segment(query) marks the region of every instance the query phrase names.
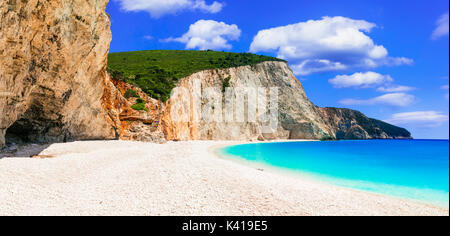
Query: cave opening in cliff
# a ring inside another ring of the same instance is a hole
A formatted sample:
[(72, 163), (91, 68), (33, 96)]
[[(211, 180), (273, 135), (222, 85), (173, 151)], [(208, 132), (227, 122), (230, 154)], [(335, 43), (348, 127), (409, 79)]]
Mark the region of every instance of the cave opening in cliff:
[(41, 96), (34, 94), (38, 99), (33, 99), (30, 104), (30, 106), (21, 117), (14, 122), (6, 131), (5, 136), (5, 141), (7, 145), (34, 143), (43, 143), (63, 141), (66, 141), (66, 136), (62, 129), (63, 125), (61, 115), (58, 108), (56, 100), (55, 102), (51, 97)]
[(6, 130), (5, 139), (7, 145), (10, 145), (27, 143), (34, 140), (30, 140), (30, 135), (33, 131), (33, 127), (31, 123), (23, 120), (18, 120), (11, 126)]
[(5, 137), (5, 141), (6, 145), (19, 145), (29, 143), (37, 143), (60, 142), (66, 142), (67, 136), (64, 132), (61, 132), (62, 123), (43, 119), (32, 120), (34, 119), (21, 118), (6, 130)]

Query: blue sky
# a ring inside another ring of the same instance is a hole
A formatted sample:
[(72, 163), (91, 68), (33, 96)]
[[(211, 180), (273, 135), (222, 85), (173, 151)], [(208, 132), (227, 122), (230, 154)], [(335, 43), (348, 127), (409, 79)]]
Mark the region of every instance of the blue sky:
[(449, 101), (448, 97), (449, 71), (448, 1), (441, 0), (351, 1), (317, 0), (313, 1), (285, 0), (248, 0), (244, 1), (230, 0), (111, 0), (106, 11), (111, 15), (113, 37), (110, 52), (161, 49), (210, 49), (237, 52), (248, 52), (281, 57), (287, 60), (304, 86), (308, 97), (318, 106), (344, 107), (359, 110), (371, 117), (387, 121), (409, 129), (416, 138), (449, 138)]

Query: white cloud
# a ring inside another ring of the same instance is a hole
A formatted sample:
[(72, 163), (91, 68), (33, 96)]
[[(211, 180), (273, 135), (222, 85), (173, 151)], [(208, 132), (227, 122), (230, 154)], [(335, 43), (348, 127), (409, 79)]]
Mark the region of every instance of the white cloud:
[(378, 73), (372, 72), (368, 72), (364, 73), (355, 73), (351, 75), (339, 75), (334, 78), (329, 80), (330, 83), (334, 85), (335, 88), (347, 88), (351, 87), (362, 88), (368, 88), (376, 86), (393, 82), (393, 79), (388, 75), (382, 75)]
[(386, 65), (391, 66), (411, 65), (414, 64), (414, 60), (413, 60), (409, 58), (402, 57), (398, 57), (392, 58), (394, 57), (390, 57), (386, 58), (386, 61), (382, 62)]
[(219, 22), (211, 20), (200, 20), (195, 23), (191, 25), (189, 31), (180, 38), (170, 38), (161, 41), (164, 42), (177, 42), (186, 44), (186, 49), (196, 49), (205, 50), (212, 49), (210, 50), (229, 49), (233, 48), (228, 41), (235, 41), (239, 39), (241, 34), (241, 31), (236, 24), (230, 25), (223, 22)]
[[(442, 91), (443, 90), (447, 90), (448, 92), (449, 89), (449, 85), (443, 85), (445, 86), (441, 86)], [(448, 101), (449, 97), (449, 93), (447, 93), (445, 96), (445, 97)]]
[(346, 105), (385, 105), (399, 107), (405, 107), (410, 105), (415, 101), (415, 97), (413, 95), (402, 93), (389, 93), (391, 94), (386, 94), (381, 96), (370, 99), (365, 100), (355, 99), (345, 99), (340, 101), (341, 104)]
[(144, 39), (148, 40), (152, 40), (155, 38), (153, 36), (147, 35), (143, 37)]
[(217, 13), (221, 11), (223, 7), (223, 4), (215, 1), (211, 4), (207, 4), (204, 0), (115, 0), (121, 3), (121, 8), (126, 11), (137, 12), (141, 11), (145, 11), (149, 13), (153, 18), (158, 18), (168, 14), (174, 14), (181, 11), (186, 10), (200, 10), (204, 12), (211, 13)]
[(374, 72), (368, 71), (370, 72), (363, 73), (361, 72), (350, 75), (339, 75), (334, 78), (328, 81), (336, 88), (351, 88), (349, 87), (358, 88), (371, 88), (375, 87), (380, 86), (377, 90), (378, 92), (387, 93), (398, 93), (412, 91), (417, 88), (407, 86), (397, 85), (393, 85), (394, 79), (389, 75), (384, 75)]
[(432, 37), (433, 40), (436, 40), (443, 36), (449, 35), (449, 14), (448, 12), (446, 13), (440, 17), (436, 23), (437, 27), (433, 32)]
[(416, 112), (398, 113), (393, 115), (387, 122), (397, 125), (407, 125), (409, 124), (420, 125), (424, 127), (434, 127), (442, 125), (444, 123), (449, 121), (449, 116), (444, 114), (440, 112), (432, 111), (418, 111)]
[[(296, 75), (307, 75), (315, 73), (330, 71), (335, 71), (344, 70), (348, 68), (347, 66), (339, 62), (333, 62), (329, 60), (325, 59), (310, 60), (306, 59), (299, 64), (290, 65)], [(280, 55), (278, 55), (278, 57), (288, 59)]]
[(409, 92), (410, 91), (416, 90), (416, 88), (408, 86), (396, 85), (390, 85), (392, 86), (380, 87), (377, 90), (378, 92), (389, 93)]
[(312, 20), (295, 24), (268, 29), (259, 31), (255, 37), (250, 47), (250, 52), (274, 51), (278, 53), (278, 57), (288, 60), (297, 75), (306, 75), (319, 72), (345, 70), (353, 68), (373, 68), (385, 65), (397, 65), (412, 64), (413, 60), (403, 57), (397, 58), (389, 57), (388, 51), (384, 46), (375, 44), (373, 40), (367, 35), (377, 25), (363, 20), (355, 20), (344, 17), (324, 17), (320, 20)]

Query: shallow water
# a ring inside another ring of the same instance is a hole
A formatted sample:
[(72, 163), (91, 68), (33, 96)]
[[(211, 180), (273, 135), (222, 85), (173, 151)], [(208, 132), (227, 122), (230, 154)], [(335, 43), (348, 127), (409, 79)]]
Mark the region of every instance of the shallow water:
[(305, 142), (263, 143), (232, 146), (221, 149), (222, 153), (233, 158), (244, 159), (255, 163), (264, 164), (287, 169), (293, 171), (298, 171), (311, 176), (336, 185), (400, 197), (424, 201), (439, 206), (448, 208), (449, 202), (449, 140), (370, 140), (368, 141)]

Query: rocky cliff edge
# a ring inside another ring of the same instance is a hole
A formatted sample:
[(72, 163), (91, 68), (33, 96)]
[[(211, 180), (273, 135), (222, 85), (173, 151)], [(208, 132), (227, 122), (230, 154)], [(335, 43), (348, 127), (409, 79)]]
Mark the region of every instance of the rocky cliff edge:
[(111, 39), (110, 20), (105, 11), (108, 0), (87, 1), (83, 0), (29, 0), (25, 1), (15, 0), (1, 0), (0, 6), (0, 146), (4, 145), (5, 141), (16, 142), (20, 140), (38, 142), (58, 142), (89, 139), (116, 139), (115, 128), (110, 121), (101, 101), (106, 75), (107, 56)]

